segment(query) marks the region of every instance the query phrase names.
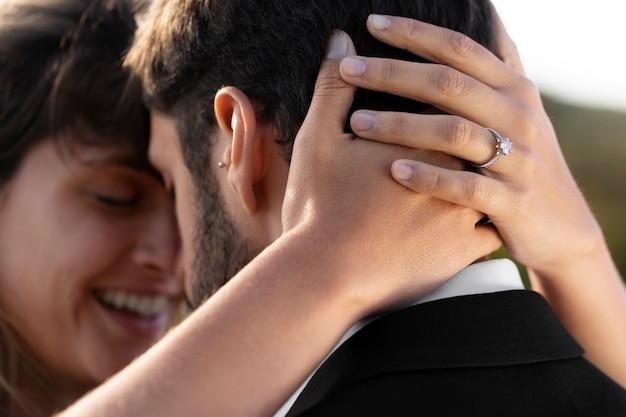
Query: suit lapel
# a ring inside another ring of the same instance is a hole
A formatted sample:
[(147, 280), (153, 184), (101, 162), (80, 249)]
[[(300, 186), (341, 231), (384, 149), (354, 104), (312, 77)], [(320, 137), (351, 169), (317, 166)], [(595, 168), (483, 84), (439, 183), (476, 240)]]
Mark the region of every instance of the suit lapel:
[(293, 417), (312, 407), (332, 392), (369, 377), (385, 373), (408, 371), (471, 367), (502, 366), (578, 357), (584, 352), (562, 326), (544, 299), (533, 291), (516, 290), (489, 294), (483, 294), (449, 298), (418, 305), (385, 315), (369, 324), (344, 343), (322, 364), (286, 416)]

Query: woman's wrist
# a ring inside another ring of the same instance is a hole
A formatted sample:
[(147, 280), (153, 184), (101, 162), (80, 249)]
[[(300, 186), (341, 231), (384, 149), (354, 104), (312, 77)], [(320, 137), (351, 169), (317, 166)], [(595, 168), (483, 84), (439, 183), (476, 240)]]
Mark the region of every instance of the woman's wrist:
[(306, 288), (313, 301), (321, 302), (320, 308), (328, 309), (332, 305), (334, 311), (340, 313), (341, 320), (351, 324), (386, 306), (387, 289), (394, 290), (391, 284), (383, 285), (382, 278), (372, 283), (364, 269), (366, 264), (360, 256), (355, 256), (354, 247), (345, 239), (330, 236), (321, 228), (309, 226), (298, 226), (285, 234), (271, 245), (284, 252), (280, 257), (294, 263), (291, 267), (284, 263), (283, 268), (293, 268), (297, 273), (296, 280)]

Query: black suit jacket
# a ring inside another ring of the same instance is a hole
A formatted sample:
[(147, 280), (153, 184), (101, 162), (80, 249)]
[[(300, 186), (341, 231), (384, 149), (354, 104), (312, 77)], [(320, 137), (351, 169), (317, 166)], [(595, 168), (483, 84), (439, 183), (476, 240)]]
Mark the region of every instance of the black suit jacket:
[(366, 326), (337, 349), (318, 370), (286, 416), (362, 417), (373, 416), (482, 416), (506, 417), (521, 416), (579, 416), (626, 417), (626, 391), (581, 357), (583, 351), (564, 329), (544, 299), (533, 291), (516, 290), (498, 293), (457, 297), (425, 303), (383, 316)]

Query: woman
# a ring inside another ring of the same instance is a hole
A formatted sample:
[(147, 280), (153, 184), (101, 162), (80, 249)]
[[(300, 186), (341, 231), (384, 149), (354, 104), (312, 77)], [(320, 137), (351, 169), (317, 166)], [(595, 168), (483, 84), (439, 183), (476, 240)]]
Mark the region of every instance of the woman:
[(178, 234), (169, 199), (159, 178), (147, 163), (148, 116), (141, 101), (140, 90), (128, 84), (126, 74), (120, 70), (120, 60), (131, 39), (135, 27), (133, 2), (35, 1), (3, 2), (0, 14), (0, 304), (0, 415), (46, 415), (68, 404), (118, 370), (159, 340), (178, 314), (182, 293), (182, 280), (177, 270)]

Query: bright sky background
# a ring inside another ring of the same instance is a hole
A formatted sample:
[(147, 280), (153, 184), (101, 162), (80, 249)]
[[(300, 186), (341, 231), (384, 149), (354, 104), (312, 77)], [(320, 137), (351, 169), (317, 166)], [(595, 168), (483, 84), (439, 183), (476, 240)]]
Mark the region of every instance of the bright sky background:
[(574, 0), (492, 0), (498, 11), (510, 35), (516, 43), (528, 76), (545, 92), (570, 102), (626, 111), (626, 24), (623, 0), (596, 0), (592, 1)]

